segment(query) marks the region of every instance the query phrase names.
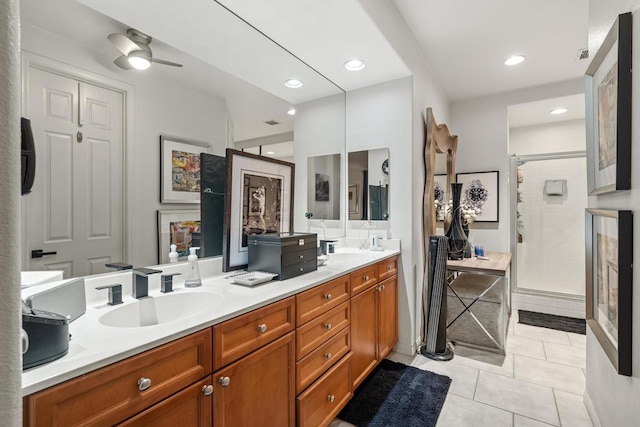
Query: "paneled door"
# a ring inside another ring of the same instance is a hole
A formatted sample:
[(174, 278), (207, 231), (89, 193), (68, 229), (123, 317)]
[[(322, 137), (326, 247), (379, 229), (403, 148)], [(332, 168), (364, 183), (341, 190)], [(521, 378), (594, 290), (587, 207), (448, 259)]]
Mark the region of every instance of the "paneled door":
[(32, 194), (26, 195), (27, 223), (23, 228), (28, 235), (28, 270), (63, 270), (65, 278), (106, 272), (104, 264), (110, 261), (123, 261), (123, 97), (122, 93), (35, 68), (30, 66), (28, 81), (28, 117), (31, 121), (36, 150), (36, 173)]

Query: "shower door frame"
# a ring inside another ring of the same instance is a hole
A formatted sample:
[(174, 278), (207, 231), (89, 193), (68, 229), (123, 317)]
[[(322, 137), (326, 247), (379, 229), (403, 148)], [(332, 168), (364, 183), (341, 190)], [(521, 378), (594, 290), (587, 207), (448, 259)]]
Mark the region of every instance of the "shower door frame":
[(585, 158), (585, 163), (587, 155), (586, 150), (574, 151), (525, 155), (510, 155), (509, 179), (510, 185), (509, 191), (510, 197), (510, 247), (513, 260), (511, 264), (510, 278), (512, 293), (516, 293), (540, 296), (559, 298), (575, 301), (585, 301), (585, 297), (565, 293), (546, 291), (540, 291), (528, 288), (519, 288), (517, 278), (518, 265), (517, 218), (517, 191), (518, 187), (517, 176), (517, 171), (518, 163), (524, 161), (556, 160), (578, 158)]

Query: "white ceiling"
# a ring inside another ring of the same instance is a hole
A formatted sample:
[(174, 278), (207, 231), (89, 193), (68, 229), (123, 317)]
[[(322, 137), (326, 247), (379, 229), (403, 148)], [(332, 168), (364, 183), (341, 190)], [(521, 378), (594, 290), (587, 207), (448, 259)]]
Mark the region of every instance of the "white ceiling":
[[(508, 107), (508, 115), (509, 127), (512, 128), (558, 122), (583, 119), (585, 118), (585, 99), (583, 94), (576, 94), (576, 95), (561, 97), (534, 102), (512, 105)], [(567, 112), (563, 114), (553, 115), (549, 112), (557, 108), (566, 108)]]

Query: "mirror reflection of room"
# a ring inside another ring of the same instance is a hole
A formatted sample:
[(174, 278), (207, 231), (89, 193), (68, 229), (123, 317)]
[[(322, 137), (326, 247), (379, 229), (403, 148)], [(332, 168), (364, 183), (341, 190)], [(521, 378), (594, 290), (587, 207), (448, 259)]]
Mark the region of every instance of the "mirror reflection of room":
[(389, 220), (389, 183), (390, 169), (389, 150), (385, 148), (348, 153), (348, 196), (349, 220)]

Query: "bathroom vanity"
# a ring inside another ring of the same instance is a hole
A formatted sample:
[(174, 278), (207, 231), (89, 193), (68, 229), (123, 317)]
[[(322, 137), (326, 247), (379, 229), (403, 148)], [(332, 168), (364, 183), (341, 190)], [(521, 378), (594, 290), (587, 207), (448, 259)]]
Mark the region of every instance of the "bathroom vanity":
[[(252, 288), (230, 284), (228, 274), (205, 278), (201, 289), (177, 289), (175, 293), (195, 293), (200, 300), (209, 293), (222, 303), (212, 304), (212, 309), (171, 321), (143, 327), (105, 326), (104, 320), (109, 311), (120, 309), (101, 304), (87, 309), (87, 314), (73, 323), (70, 353), (67, 357), (23, 373), (24, 426), (63, 425), (144, 425), (243, 426), (316, 426), (329, 424), (349, 400), (355, 388), (392, 349), (397, 341), (397, 266), (399, 251), (386, 250), (379, 252), (355, 251), (336, 254), (327, 265), (314, 272), (283, 281), (274, 281)], [(128, 299), (124, 305), (139, 303)]]

